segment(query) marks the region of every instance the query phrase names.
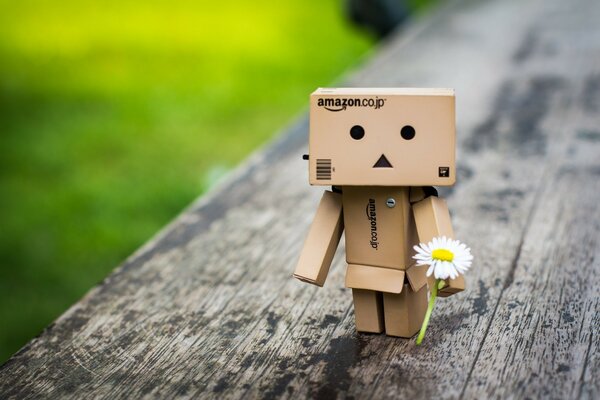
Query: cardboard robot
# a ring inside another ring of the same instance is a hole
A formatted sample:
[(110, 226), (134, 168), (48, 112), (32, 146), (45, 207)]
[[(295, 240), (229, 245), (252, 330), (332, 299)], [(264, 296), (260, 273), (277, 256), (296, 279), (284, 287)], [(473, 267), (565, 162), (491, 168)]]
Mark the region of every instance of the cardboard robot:
[[(454, 237), (447, 205), (432, 186), (449, 186), (455, 183), (455, 104), (454, 91), (449, 89), (354, 88), (320, 88), (311, 95), (309, 147), (309, 181), (311, 185), (333, 186), (324, 192), (293, 276), (303, 281), (320, 286), (324, 284), (337, 246), (344, 230), (347, 267), (345, 285), (352, 289), (357, 331), (379, 333), (402, 337), (412, 337), (420, 329), (427, 307), (427, 266), (416, 266), (413, 246), (439, 236)], [(447, 296), (465, 289), (463, 276), (448, 280), (439, 295)]]

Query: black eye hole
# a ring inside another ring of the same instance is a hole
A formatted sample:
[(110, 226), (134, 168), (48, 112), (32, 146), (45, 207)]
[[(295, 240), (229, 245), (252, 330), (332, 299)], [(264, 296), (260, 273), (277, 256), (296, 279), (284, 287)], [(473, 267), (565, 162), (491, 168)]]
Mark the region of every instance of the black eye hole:
[(405, 126), (401, 128), (401, 135), (403, 139), (408, 140), (410, 140), (414, 138), (416, 133), (414, 128), (412, 126), (408, 125)]
[(362, 139), (364, 137), (365, 133), (364, 129), (363, 127), (359, 125), (354, 125), (350, 130), (350, 134), (353, 139), (358, 140)]

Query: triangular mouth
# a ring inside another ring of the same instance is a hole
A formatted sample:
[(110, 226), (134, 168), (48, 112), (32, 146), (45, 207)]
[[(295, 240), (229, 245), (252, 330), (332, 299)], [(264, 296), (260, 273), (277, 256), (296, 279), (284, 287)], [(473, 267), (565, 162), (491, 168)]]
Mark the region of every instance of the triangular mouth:
[(393, 167), (383, 153), (380, 158), (378, 160), (374, 165), (373, 168), (393, 168)]

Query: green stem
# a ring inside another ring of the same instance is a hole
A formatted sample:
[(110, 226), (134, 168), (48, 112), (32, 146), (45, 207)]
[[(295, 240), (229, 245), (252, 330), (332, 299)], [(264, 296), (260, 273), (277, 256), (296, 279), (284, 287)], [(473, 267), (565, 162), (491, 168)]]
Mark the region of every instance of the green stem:
[(442, 289), (445, 285), (444, 281), (440, 279), (436, 279), (435, 283), (432, 288), (431, 296), (430, 297), (428, 306), (422, 326), (416, 341), (416, 344), (419, 345), (421, 344), (424, 338), (432, 311), (435, 305), (435, 302), (437, 297), (438, 289)]

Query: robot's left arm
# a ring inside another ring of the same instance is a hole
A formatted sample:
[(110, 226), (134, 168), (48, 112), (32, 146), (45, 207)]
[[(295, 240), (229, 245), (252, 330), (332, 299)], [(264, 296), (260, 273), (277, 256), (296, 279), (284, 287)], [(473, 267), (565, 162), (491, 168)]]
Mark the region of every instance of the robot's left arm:
[[(454, 238), (454, 235), (451, 223), (449, 211), (446, 202), (442, 199), (435, 196), (431, 196), (412, 204), (419, 241), (423, 243), (429, 243), (434, 237), (445, 236), (449, 238)], [(465, 286), (464, 276), (460, 275), (456, 278), (446, 280), (446, 286), (439, 292), (439, 296), (446, 297), (464, 290)]]

